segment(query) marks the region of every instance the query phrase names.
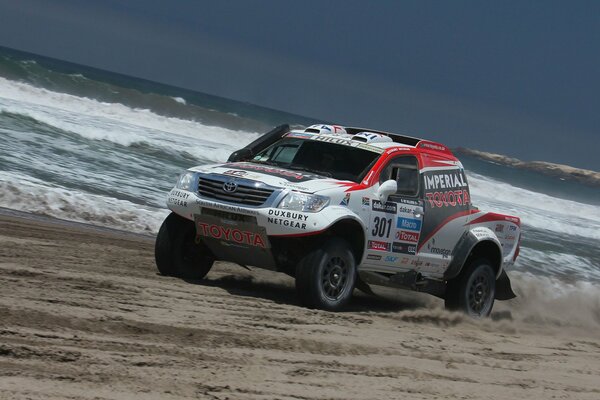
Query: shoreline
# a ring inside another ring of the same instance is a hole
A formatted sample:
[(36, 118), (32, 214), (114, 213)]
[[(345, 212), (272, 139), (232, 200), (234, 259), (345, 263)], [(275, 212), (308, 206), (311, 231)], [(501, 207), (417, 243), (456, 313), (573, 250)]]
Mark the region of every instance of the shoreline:
[(596, 332), (561, 326), (547, 327), (509, 319), (473, 321), (459, 314), (445, 312), (434, 299), (409, 295), (392, 300), (357, 295), (346, 312), (332, 313), (299, 307), (291, 277), (256, 269), (250, 272), (229, 263), (217, 263), (205, 281), (187, 281), (158, 275), (155, 270), (152, 237), (0, 209), (0, 399), (118, 399), (131, 398), (170, 399), (215, 398), (256, 399), (335, 399), (456, 398), (522, 399), (560, 397), (594, 399), (600, 394), (600, 340)]
[(548, 176), (557, 178), (564, 180), (574, 181), (592, 187), (600, 187), (600, 172), (568, 166), (569, 165), (558, 164), (542, 161), (525, 161), (499, 154), (486, 152), (462, 147), (452, 149), (456, 154), (470, 156), (485, 161), (496, 163), (505, 166), (532, 171)]

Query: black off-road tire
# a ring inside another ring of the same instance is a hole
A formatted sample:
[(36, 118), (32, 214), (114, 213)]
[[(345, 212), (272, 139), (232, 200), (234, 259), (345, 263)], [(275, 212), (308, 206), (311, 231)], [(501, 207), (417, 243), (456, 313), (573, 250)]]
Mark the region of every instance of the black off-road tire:
[(490, 261), (485, 258), (478, 258), (468, 262), (458, 277), (448, 282), (446, 290), (445, 301), (445, 305), (446, 309), (454, 311), (461, 311), (474, 318), (481, 318), (489, 316), (493, 307), (495, 296), (495, 291), (496, 275)]
[(296, 292), (302, 304), (310, 308), (315, 308), (332, 311), (339, 311), (350, 301), (356, 280), (356, 266), (354, 257), (350, 247), (347, 242), (339, 238), (329, 238), (324, 245), (313, 249), (301, 259), (296, 268)]
[(155, 244), (155, 259), (158, 270), (162, 275), (179, 277), (189, 279), (201, 279), (205, 277), (213, 265), (214, 259), (208, 248), (201, 243), (195, 243), (196, 231), (194, 222), (186, 219), (172, 212), (162, 224), (157, 236)]

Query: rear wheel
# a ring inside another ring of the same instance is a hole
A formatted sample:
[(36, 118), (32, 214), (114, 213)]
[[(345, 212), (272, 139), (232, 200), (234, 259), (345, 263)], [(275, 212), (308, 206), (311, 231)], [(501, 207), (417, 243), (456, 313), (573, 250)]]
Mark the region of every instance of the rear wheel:
[(347, 304), (352, 295), (356, 280), (356, 269), (354, 257), (347, 242), (338, 238), (331, 238), (321, 247), (314, 249), (301, 259), (296, 268), (296, 291), (302, 303), (307, 307), (335, 311), (339, 310)]
[(448, 282), (445, 298), (445, 305), (447, 309), (460, 311), (464, 312), (470, 316), (475, 318), (488, 317), (493, 307), (495, 295), (495, 273), (490, 261), (484, 258), (480, 258), (470, 262), (461, 273), (458, 277)]
[(174, 276), (192, 279), (202, 279), (209, 271), (213, 265), (214, 259), (208, 248), (201, 243), (196, 243), (196, 230), (193, 221), (188, 220), (172, 212), (165, 220), (162, 225), (157, 236), (155, 246), (155, 257), (157, 268), (162, 275)]

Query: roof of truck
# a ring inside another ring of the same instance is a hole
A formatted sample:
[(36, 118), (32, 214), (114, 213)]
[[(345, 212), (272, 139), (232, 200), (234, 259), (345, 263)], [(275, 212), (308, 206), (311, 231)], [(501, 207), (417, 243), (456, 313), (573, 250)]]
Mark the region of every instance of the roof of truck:
[[(346, 134), (337, 134), (333, 133), (329, 134), (307, 132), (303, 130), (293, 130), (287, 134), (295, 137), (318, 138), (330, 138), (333, 140), (338, 139), (338, 144), (357, 145), (355, 146), (377, 148), (383, 151), (392, 148), (398, 147), (415, 149), (422, 152), (435, 154), (456, 160), (456, 158), (448, 147), (440, 143), (419, 138), (366, 128), (344, 127)], [(375, 134), (379, 136), (385, 136), (387, 141), (370, 141), (366, 138), (370, 134)]]

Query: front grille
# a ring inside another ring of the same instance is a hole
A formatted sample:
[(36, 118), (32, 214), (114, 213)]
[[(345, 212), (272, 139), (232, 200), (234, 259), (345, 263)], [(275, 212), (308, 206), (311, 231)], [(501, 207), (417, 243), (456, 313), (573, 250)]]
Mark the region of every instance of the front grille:
[(199, 177), (198, 190), (199, 195), (203, 197), (221, 200), (251, 206), (259, 206), (265, 203), (265, 202), (274, 191), (271, 189), (259, 188), (238, 182), (237, 190), (232, 193), (223, 190), (223, 186), (225, 182), (217, 180), (209, 179), (205, 177)]

